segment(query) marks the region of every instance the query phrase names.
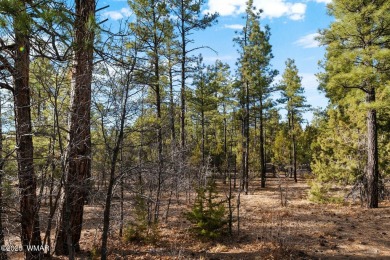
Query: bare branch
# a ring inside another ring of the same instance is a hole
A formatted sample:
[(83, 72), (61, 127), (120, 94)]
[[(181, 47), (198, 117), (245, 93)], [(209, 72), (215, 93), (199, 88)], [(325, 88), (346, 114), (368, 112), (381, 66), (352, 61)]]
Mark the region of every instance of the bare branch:
[(14, 68), (8, 60), (2, 55), (0, 55), (0, 62), (4, 63), (3, 64), (3, 67), (7, 70), (12, 74), (13, 74), (15, 70)]
[(0, 82), (0, 88), (2, 89), (6, 89), (12, 92), (13, 94), (14, 92), (14, 88), (10, 86), (10, 85), (6, 83)]

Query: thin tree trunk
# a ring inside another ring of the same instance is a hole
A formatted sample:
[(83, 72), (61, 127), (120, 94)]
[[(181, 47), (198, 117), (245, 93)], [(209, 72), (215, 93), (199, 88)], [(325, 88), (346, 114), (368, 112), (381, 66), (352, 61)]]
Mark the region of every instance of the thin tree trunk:
[[(48, 222), (43, 243), (44, 246), (49, 245), (49, 249), (47, 253), (50, 255), (51, 243), (51, 237), (52, 223), (54, 216), (56, 210), (61, 196), (61, 191), (63, 183), (62, 179), (58, 188), (58, 192), (55, 196), (55, 198), (53, 202), (54, 182), (54, 175), (56, 166), (53, 160), (51, 166), (52, 167), (50, 179), (49, 196), (49, 211)], [(62, 135), (60, 129), (59, 121), (58, 104), (58, 97), (59, 87), (57, 84), (54, 99), (54, 107), (53, 116), (54, 120), (53, 125), (53, 134), (56, 135), (55, 141), (58, 139), (58, 142), (60, 153), (62, 156), (64, 151), (62, 143)], [(64, 172), (64, 164), (61, 160), (61, 168)], [(55, 152), (53, 148), (52, 153), (53, 159)]]
[(228, 178), (229, 188), (229, 192), (227, 197), (228, 205), (228, 231), (230, 236), (232, 236), (232, 232), (233, 218), (233, 211), (234, 211), (232, 203), (233, 194), (232, 185), (231, 175), (230, 173)]
[[(249, 135), (249, 111), (250, 113), (249, 97), (250, 93), (249, 88), (249, 84), (248, 80), (245, 80), (245, 86), (244, 103), (243, 107), (244, 109), (243, 128), (242, 133), (243, 131), (243, 139), (242, 143), (243, 154), (242, 163), (243, 177), (242, 190), (243, 188), (245, 194), (247, 195), (248, 194), (249, 178), (249, 140), (250, 142)], [(245, 48), (247, 45), (248, 38), (247, 31), (249, 30), (244, 30), (244, 37), (243, 52), (245, 52)], [(248, 27), (248, 23), (247, 22), (246, 27)]]
[[(289, 157), (290, 167), (288, 169), (288, 176), (291, 178), (293, 174), (293, 169), (291, 168), (293, 164), (293, 147), (292, 149), (293, 144), (291, 141), (291, 144), (289, 152)], [(291, 137), (292, 139), (292, 112), (290, 111), (288, 111), (288, 118), (289, 134)]]
[(242, 119), (242, 124), (241, 135), (242, 141), (241, 145), (242, 145), (241, 157), (242, 173), (240, 185), (241, 190), (244, 190), (245, 188), (245, 176), (246, 178), (245, 171), (246, 173), (245, 168), (246, 164), (245, 163), (245, 159), (246, 155), (245, 154), (246, 150), (245, 135), (245, 114)]
[(162, 127), (161, 123), (162, 119), (161, 108), (161, 98), (160, 83), (158, 58), (157, 57), (155, 66), (156, 86), (156, 90), (157, 120), (157, 131), (158, 153), (158, 174), (157, 178), (158, 184), (156, 194), (156, 200), (154, 216), (154, 223), (157, 223), (159, 218), (159, 212), (162, 183), (163, 165), (163, 148), (162, 131)]
[[(101, 260), (107, 260), (107, 247), (110, 219), (110, 214), (112, 198), (113, 189), (116, 179), (115, 174), (116, 170), (116, 166), (121, 150), (121, 145), (123, 141), (124, 137), (124, 129), (126, 117), (127, 109), (126, 110), (129, 94), (129, 90), (131, 78), (131, 74), (127, 74), (127, 80), (126, 85), (124, 91), (124, 95), (121, 106), (120, 123), (120, 127), (117, 133), (117, 138), (115, 141), (115, 146), (112, 151), (112, 155), (110, 163), (110, 176), (109, 183), (106, 195), (106, 199), (104, 212), (103, 229), (102, 237), (101, 254)], [(131, 71), (133, 71), (135, 63), (134, 61)]]
[(182, 46), (181, 61), (181, 144), (182, 152), (184, 152), (185, 144), (185, 111), (186, 105), (185, 107), (186, 99), (185, 87), (186, 73), (186, 40), (185, 21), (184, 22), (185, 13), (184, 4), (182, 0), (181, 5), (181, 18), (182, 16), (181, 25), (181, 42)]
[(205, 164), (205, 117), (203, 107), (204, 105), (202, 100), (201, 122), (201, 130), (202, 138), (201, 142), (202, 158), (202, 164), (204, 170)]
[[(224, 105), (224, 120), (223, 118), (224, 126), (224, 168), (223, 184), (226, 184), (226, 180), (227, 176), (229, 173), (229, 180), (230, 184), (228, 185), (231, 185), (231, 177), (230, 172), (228, 173), (229, 169), (228, 155), (227, 146), (227, 124), (226, 113), (226, 109)], [(231, 187), (230, 188), (231, 190)]]
[(79, 242), (82, 228), (84, 203), (88, 200), (89, 185), (88, 181), (91, 175), (91, 146), (90, 123), (91, 97), (91, 90), (93, 59), (94, 24), (95, 10), (96, 5), (95, 0), (75, 0), (76, 4), (76, 16), (74, 25), (75, 35), (75, 42), (74, 61), (72, 79), (71, 110), (69, 124), (69, 141), (66, 156), (64, 195), (60, 222), (58, 228), (55, 250), (57, 255), (69, 255), (70, 260), (74, 258), (74, 253), (80, 250)]
[(245, 87), (245, 105), (244, 126), (244, 130), (243, 148), (244, 152), (243, 169), (243, 173), (244, 177), (243, 182), (243, 188), (244, 192), (247, 196), (248, 192), (249, 184), (249, 144), (250, 140), (249, 133), (249, 103), (249, 84), (250, 83), (246, 82)]
[[(366, 169), (367, 187), (367, 208), (378, 208), (378, 183), (379, 179), (378, 162), (378, 149), (377, 132), (377, 128), (376, 109), (370, 108), (367, 113), (367, 165)], [(375, 90), (371, 90), (366, 96), (366, 102), (371, 103), (375, 102)]]
[(153, 18), (154, 32), (153, 39), (154, 47), (153, 45), (154, 67), (154, 81), (153, 83), (155, 88), (156, 100), (156, 107), (157, 129), (158, 161), (158, 171), (157, 182), (158, 180), (156, 195), (156, 199), (154, 213), (154, 225), (158, 222), (159, 218), (160, 204), (161, 194), (163, 178), (163, 147), (162, 124), (161, 97), (160, 70), (159, 48), (161, 44), (159, 38), (157, 34), (157, 21), (158, 17), (157, 16), (156, 11), (153, 7)]
[(122, 175), (120, 179), (120, 219), (119, 236), (121, 237), (123, 236), (124, 212), (124, 189), (123, 170), (123, 147), (121, 147), (120, 156), (120, 174)]
[(265, 163), (264, 144), (264, 132), (263, 134), (264, 129), (263, 110), (262, 100), (260, 98), (260, 114), (259, 118), (260, 122), (260, 155), (261, 173), (261, 188), (265, 188), (266, 182), (266, 170)]
[(169, 87), (170, 109), (170, 123), (171, 133), (172, 143), (176, 145), (176, 141), (175, 122), (175, 106), (174, 102), (173, 85), (173, 77), (172, 66), (173, 65), (169, 64)]
[(297, 182), (297, 172), (296, 168), (297, 164), (297, 160), (296, 143), (295, 133), (294, 124), (294, 114), (292, 110), (291, 112), (291, 124), (292, 142), (292, 150), (293, 170), (294, 182)]
[(110, 176), (106, 197), (104, 213), (103, 228), (102, 236), (101, 255), (101, 260), (106, 260), (107, 258), (107, 250), (108, 234), (110, 219), (110, 212), (112, 199), (112, 195), (115, 179), (116, 162), (118, 157), (119, 151), (118, 143), (119, 143), (120, 146), (120, 142), (118, 142), (117, 143), (117, 144), (113, 151), (112, 159), (111, 160)]
[(145, 97), (144, 98), (145, 93), (143, 89), (142, 91), (141, 104), (140, 112), (141, 110), (140, 121), (141, 119), (140, 125), (141, 123), (140, 142), (140, 143), (138, 151), (138, 169), (139, 167), (138, 176), (138, 186), (139, 190), (136, 191), (141, 195), (145, 194), (144, 193), (144, 186), (143, 188), (144, 183), (142, 173), (143, 164), (144, 156), (144, 132), (145, 126), (143, 120), (143, 119), (145, 115), (145, 109), (144, 105)]
[[(234, 156), (233, 153), (233, 135), (236, 135), (235, 127), (233, 122), (231, 130), (230, 139), (230, 155), (234, 161), (232, 160), (234, 164), (233, 166), (234, 168), (234, 182), (233, 186), (234, 190), (236, 189), (237, 179), (237, 162), (236, 160), (237, 156)], [(233, 120), (235, 116), (235, 112), (233, 112), (233, 115), (232, 120)]]
[[(3, 188), (2, 184), (3, 176), (4, 171), (3, 170), (5, 162), (5, 160), (3, 157), (3, 144), (2, 139), (3, 141), (2, 128), (2, 104), (1, 95), (0, 97), (0, 247), (4, 246), (4, 237), (5, 239), (3, 228), (3, 199), (2, 192)], [(8, 259), (6, 250), (0, 250), (0, 259), (4, 260)]]

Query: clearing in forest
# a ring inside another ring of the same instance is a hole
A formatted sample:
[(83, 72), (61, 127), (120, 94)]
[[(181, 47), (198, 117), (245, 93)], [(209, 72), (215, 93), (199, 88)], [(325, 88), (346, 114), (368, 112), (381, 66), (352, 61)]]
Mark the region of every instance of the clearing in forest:
[[(155, 244), (135, 243), (125, 243), (118, 239), (117, 232), (109, 242), (110, 254), (110, 259), (363, 259), (390, 259), (390, 201), (381, 202), (379, 209), (362, 209), (358, 203), (332, 204), (318, 204), (308, 201), (307, 196), (309, 188), (305, 179), (300, 179), (297, 184), (291, 179), (284, 179), (284, 185), (288, 192), (288, 200), (287, 207), (282, 207), (280, 201), (279, 182), (278, 178), (269, 178), (265, 189), (259, 189), (260, 180), (251, 180), (250, 194), (246, 195), (241, 194), (240, 215), (240, 232), (237, 234), (237, 223), (235, 223), (233, 237), (226, 236), (214, 241), (204, 241), (195, 237), (189, 230), (190, 224), (182, 214), (190, 209), (183, 201), (180, 205), (174, 205), (168, 222), (160, 224), (159, 239)], [(92, 247), (91, 241), (96, 240), (96, 231), (83, 232), (82, 244), (84, 251), (90, 251)]]

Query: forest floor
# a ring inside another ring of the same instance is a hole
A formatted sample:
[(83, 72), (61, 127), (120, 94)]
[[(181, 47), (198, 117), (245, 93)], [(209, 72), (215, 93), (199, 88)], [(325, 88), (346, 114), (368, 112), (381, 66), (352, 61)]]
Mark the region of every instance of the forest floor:
[[(225, 236), (214, 241), (205, 241), (194, 236), (190, 231), (191, 225), (182, 214), (191, 208), (184, 203), (172, 205), (169, 220), (159, 225), (158, 241), (153, 244), (134, 242), (128, 243), (119, 238), (117, 232), (113, 232), (109, 241), (109, 259), (241, 259), (390, 259), (390, 201), (381, 202), (378, 209), (367, 209), (360, 207), (360, 203), (326, 204), (319, 204), (311, 202), (307, 199), (309, 188), (305, 179), (299, 179), (297, 184), (292, 179), (284, 178), (282, 187), (287, 190), (288, 201), (286, 207), (281, 206), (279, 183), (279, 178), (269, 178), (265, 189), (260, 189), (257, 179), (252, 180), (248, 195), (240, 194), (240, 232), (237, 231), (237, 222), (233, 227), (233, 236)], [(91, 205), (86, 208), (84, 231), (81, 240), (82, 252), (77, 255), (77, 259), (100, 259), (97, 253), (94, 257), (93, 250), (94, 246), (99, 244), (99, 233), (95, 223), (101, 223), (102, 208)], [(15, 253), (11, 259), (18, 259)]]
[(248, 195), (241, 194), (240, 213), (240, 232), (235, 223), (232, 237), (226, 236), (216, 241), (203, 241), (192, 234), (189, 230), (191, 224), (181, 215), (190, 208), (184, 205), (174, 207), (168, 222), (160, 225), (159, 240), (155, 245), (139, 243), (125, 243), (120, 240), (112, 240), (110, 244), (110, 259), (258, 259), (390, 259), (390, 201), (382, 202), (380, 208), (370, 210), (360, 207), (360, 203), (328, 204), (318, 204), (308, 201), (308, 194), (309, 188), (306, 179), (300, 179), (297, 184), (291, 179), (287, 178), (282, 180), (282, 188), (287, 191), (288, 202), (286, 207), (281, 206), (279, 185), (280, 180), (276, 178), (269, 178), (265, 189), (259, 189), (259, 179), (252, 180)]

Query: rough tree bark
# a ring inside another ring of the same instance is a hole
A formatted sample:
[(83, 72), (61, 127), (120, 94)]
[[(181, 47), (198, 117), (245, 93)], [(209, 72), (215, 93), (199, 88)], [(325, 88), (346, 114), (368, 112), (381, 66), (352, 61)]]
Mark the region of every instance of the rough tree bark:
[(95, 10), (96, 5), (95, 0), (75, 0), (76, 8), (76, 15), (74, 25), (75, 34), (74, 45), (74, 61), (72, 75), (72, 84), (71, 107), (69, 123), (69, 140), (65, 158), (65, 174), (64, 197), (56, 241), (55, 251), (57, 255), (68, 255), (71, 260), (74, 256), (74, 252), (80, 250), (79, 242), (82, 228), (83, 214), (84, 203), (87, 201), (89, 188), (88, 179), (90, 178), (91, 164), (91, 147), (90, 124), (91, 90), (93, 59), (94, 24)]
[[(3, 157), (3, 145), (2, 138), (3, 140), (2, 129), (2, 111), (1, 96), (0, 98), (0, 246), (4, 246), (4, 242), (3, 221), (3, 202), (2, 185), (3, 175), (4, 171), (3, 171), (5, 160)], [(8, 259), (6, 251), (0, 250), (0, 259), (4, 260)]]
[(184, 152), (185, 144), (185, 123), (186, 101), (186, 94), (185, 89), (186, 71), (187, 57), (186, 42), (187, 44), (186, 37), (185, 18), (185, 7), (183, 1), (182, 1), (180, 6), (181, 10), (181, 18), (182, 16), (181, 23), (181, 41), (182, 47), (181, 52), (182, 50), (181, 57), (181, 80), (180, 95), (181, 101), (180, 108), (181, 114), (180, 118), (181, 140), (181, 146), (182, 152)]
[(202, 137), (201, 141), (202, 157), (202, 165), (204, 171), (206, 163), (205, 152), (205, 117), (203, 93), (203, 87), (201, 91), (202, 92), (201, 109), (201, 139)]
[(259, 117), (260, 123), (260, 127), (259, 125), (260, 131), (260, 141), (259, 139), (260, 147), (260, 154), (261, 174), (261, 188), (265, 188), (266, 184), (266, 169), (265, 156), (264, 149), (265, 151), (264, 145), (265, 141), (264, 140), (264, 125), (263, 110), (263, 106), (261, 98), (263, 97), (260, 97), (260, 105), (259, 109), (260, 113), (260, 119)]
[(169, 99), (170, 119), (170, 125), (172, 142), (175, 146), (176, 145), (176, 141), (175, 122), (175, 106), (174, 102), (173, 85), (173, 71), (172, 62), (169, 58), (168, 63), (170, 64), (168, 65), (169, 69), (168, 74), (169, 72)]
[[(36, 193), (36, 182), (33, 161), (33, 146), (30, 103), (29, 73), (30, 57), (29, 25), (25, 18), (27, 14), (27, 1), (20, 2), (22, 9), (21, 13), (14, 16), (15, 39), (14, 70), (13, 76), (14, 86), (14, 108), (15, 112), (16, 150), (18, 165), (18, 172), (20, 196), (21, 232), (21, 238), (25, 253), (26, 259), (38, 259), (40, 256), (40, 252), (34, 251), (27, 252), (26, 246), (31, 245), (40, 246), (41, 242), (38, 211), (39, 211)], [(20, 23), (25, 24), (22, 27)]]
[(243, 167), (242, 165), (243, 171), (243, 177), (242, 190), (243, 188), (245, 194), (247, 195), (248, 194), (249, 184), (249, 145), (250, 141), (249, 132), (249, 116), (250, 112), (249, 99), (249, 82), (245, 82), (245, 106), (243, 122), (243, 163)]
[[(377, 128), (376, 109), (370, 108), (367, 113), (367, 165), (366, 169), (367, 187), (367, 208), (378, 208), (378, 181), (379, 177), (378, 166), (378, 153), (377, 132)], [(366, 102), (371, 103), (375, 102), (375, 90), (373, 89), (366, 94)]]
[(40, 246), (41, 244), (39, 221), (38, 213), (39, 209), (36, 193), (36, 182), (33, 161), (33, 146), (30, 103), (29, 71), (30, 61), (30, 20), (30, 16), (27, 12), (27, 6), (33, 1), (25, 0), (12, 1), (15, 6), (16, 12), (11, 11), (10, 14), (13, 20), (14, 44), (3, 46), (2, 50), (7, 49), (14, 64), (9, 63), (7, 56), (0, 55), (2, 65), (0, 70), (6, 70), (12, 75), (13, 81), (13, 87), (3, 82), (0, 83), (0, 87), (9, 90), (13, 93), (14, 103), (16, 142), (16, 152), (18, 168), (18, 173), (20, 197), (20, 209), (21, 239), (26, 259), (37, 259), (41, 256), (41, 252), (37, 251), (27, 252), (27, 246)]
[(295, 125), (294, 118), (294, 114), (292, 110), (291, 115), (291, 122), (292, 140), (292, 145), (293, 163), (293, 170), (294, 182), (297, 182), (297, 152), (296, 143), (295, 128), (294, 123)]
[[(154, 31), (153, 40), (154, 45), (153, 50), (153, 62), (154, 74), (153, 76), (154, 80), (152, 88), (154, 89), (156, 97), (156, 108), (157, 130), (158, 160), (157, 179), (158, 183), (157, 184), (156, 199), (154, 211), (154, 221), (155, 225), (158, 222), (159, 216), (160, 207), (161, 191), (163, 179), (163, 146), (162, 123), (161, 93), (160, 74), (159, 46), (160, 44), (157, 33), (157, 27)], [(152, 14), (155, 22), (157, 18), (157, 15), (154, 10)], [(153, 25), (156, 26), (156, 23)]]

